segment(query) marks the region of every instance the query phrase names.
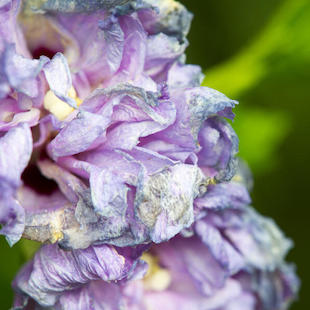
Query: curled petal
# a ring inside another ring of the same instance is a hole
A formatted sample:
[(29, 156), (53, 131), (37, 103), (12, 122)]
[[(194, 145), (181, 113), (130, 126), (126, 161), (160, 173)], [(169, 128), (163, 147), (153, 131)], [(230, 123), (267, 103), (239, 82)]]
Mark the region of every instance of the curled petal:
[(17, 127), (10, 130), (2, 137), (0, 139), (0, 211), (0, 223), (4, 226), (0, 233), (5, 235), (10, 245), (12, 245), (18, 241), (23, 233), (25, 222), (25, 211), (16, 199), (16, 190), (21, 184), (21, 175), (27, 164), (30, 158), (32, 150), (32, 138), (30, 130), (26, 124), (22, 124)]
[(108, 281), (119, 281), (124, 279), (134, 271), (137, 265), (136, 259), (139, 257), (139, 250), (131, 250), (127, 251), (114, 249), (112, 246), (92, 246), (85, 250), (67, 251), (63, 251), (56, 245), (47, 245), (42, 247), (36, 255), (33, 261), (24, 268), (17, 277), (14, 283), (19, 292), (30, 296), (43, 306), (54, 306), (64, 291), (72, 291), (93, 281), (99, 280)]
[(157, 9), (153, 10), (143, 10), (139, 11), (139, 16), (146, 30), (151, 34), (155, 34), (161, 32), (166, 34), (170, 36), (177, 37), (180, 41), (184, 39), (188, 33), (193, 15), (180, 3), (176, 1), (172, 0), (145, 0), (143, 1)]
[(1, 184), (9, 184), (12, 188), (16, 189), (21, 183), (21, 175), (23, 171), (26, 167), (30, 159), (32, 151), (32, 137), (31, 132), (27, 124), (22, 124), (8, 131), (4, 136), (0, 138), (0, 178)]
[(43, 66), (47, 61), (46, 57), (41, 57), (40, 60), (34, 59), (29, 59), (16, 53), (14, 44), (7, 44), (3, 52), (0, 56), (1, 65), (0, 70), (1, 75), (0, 82), (0, 98), (4, 98), (9, 92), (11, 88), (28, 96), (32, 98), (38, 96), (39, 92), (37, 77)]
[(79, 153), (88, 149), (97, 138), (104, 134), (107, 124), (109, 120), (103, 116), (83, 111), (78, 114), (76, 118), (66, 125), (54, 139), (49, 143), (48, 150), (52, 158), (56, 159), (58, 157), (63, 156), (67, 156)]

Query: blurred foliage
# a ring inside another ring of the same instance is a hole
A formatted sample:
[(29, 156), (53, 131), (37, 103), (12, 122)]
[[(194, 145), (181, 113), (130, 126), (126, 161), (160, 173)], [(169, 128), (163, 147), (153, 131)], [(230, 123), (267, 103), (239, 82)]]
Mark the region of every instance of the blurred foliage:
[(268, 111), (268, 113), (263, 109), (261, 109), (257, 108), (241, 108), (236, 110), (236, 118), (233, 126), (239, 137), (239, 156), (247, 161), (255, 174), (262, 174), (266, 172), (266, 170), (274, 168), (278, 163), (276, 153), (281, 143), (287, 135), (291, 127), (290, 119), (286, 113), (275, 111)]
[[(241, 103), (235, 110), (236, 116), (233, 125), (240, 137), (240, 156), (247, 160), (254, 173), (255, 185), (252, 195), (254, 205), (261, 212), (275, 218), (286, 233), (295, 240), (296, 248), (290, 253), (290, 259), (296, 263), (303, 282), (300, 301), (292, 305), (292, 310), (303, 310), (310, 309), (310, 301), (307, 295), (310, 277), (308, 242), (306, 237), (309, 233), (308, 228), (308, 184), (310, 148), (307, 142), (309, 138), (310, 66), (310, 0), (261, 0), (257, 1), (239, 0), (181, 0), (195, 15), (189, 38), (190, 45), (187, 52), (188, 62), (200, 64), (207, 74), (203, 84), (219, 90)], [(2, 237), (0, 241), (1, 260), (0, 269), (1, 309), (7, 309), (11, 306), (12, 294), (10, 284), (16, 272), (33, 254), (38, 247), (37, 243), (23, 240), (10, 249)]]
[(280, 71), (284, 69), (287, 71), (294, 70), (299, 70), (310, 65), (310, 44), (309, 40), (310, 14), (310, 0), (290, 0), (284, 2), (268, 24), (261, 32), (251, 43), (242, 49), (237, 55), (208, 71), (205, 79), (204, 84), (224, 92), (229, 96), (234, 97), (238, 96), (253, 87), (272, 72)]
[[(288, 0), (282, 4), (268, 23), (257, 36), (238, 53), (224, 62), (207, 71), (203, 84), (221, 91), (233, 98), (243, 98), (243, 94), (251, 92), (260, 82), (265, 80), (271, 75), (281, 72), (303, 71), (305, 67), (310, 67), (310, 43), (309, 39), (310, 21), (310, 0)], [(240, 138), (240, 155), (247, 160), (255, 173), (264, 173), (265, 169), (270, 169), (276, 164), (275, 153), (279, 147), (289, 130), (290, 125), (288, 111), (276, 110), (277, 106), (273, 105), (273, 109), (255, 108), (255, 110), (242, 108), (238, 111), (239, 120), (234, 126)], [(242, 105), (247, 102), (243, 100)]]
[(0, 251), (1, 255), (0, 274), (0, 293), (1, 299), (0, 297), (1, 304), (0, 308), (5, 310), (10, 308), (12, 303), (13, 293), (11, 287), (11, 283), (16, 273), (24, 263), (28, 261), (39, 247), (39, 243), (23, 239), (11, 248), (6, 241), (2, 236), (0, 239)]

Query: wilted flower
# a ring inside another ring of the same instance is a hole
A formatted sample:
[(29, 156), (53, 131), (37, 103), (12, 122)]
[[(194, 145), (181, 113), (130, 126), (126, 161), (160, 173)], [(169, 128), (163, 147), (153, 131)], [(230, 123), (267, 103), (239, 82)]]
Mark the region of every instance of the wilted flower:
[[(245, 207), (249, 202), (247, 190), (241, 183), (229, 182), (236, 172), (237, 136), (225, 118), (233, 119), (232, 109), (236, 103), (217, 91), (200, 86), (202, 75), (199, 67), (185, 64), (184, 51), (187, 45), (186, 37), (192, 16), (181, 4), (171, 0), (116, 1), (24, 1), (22, 9), (18, 0), (0, 3), (0, 212), (1, 232), (12, 245), (22, 236), (36, 241), (54, 243), (42, 247), (31, 262), (21, 271), (14, 284), (17, 291), (16, 306), (23, 308), (35, 302), (44, 307), (84, 309), (117, 309), (125, 305), (130, 309), (139, 309), (155, 296), (148, 287), (149, 280), (141, 280), (148, 266), (140, 260), (142, 252), (151, 247), (151, 253), (165, 269), (167, 285), (158, 293), (162, 303), (168, 297), (172, 309), (178, 305), (174, 299), (189, 287), (189, 295), (184, 304), (198, 310), (200, 306), (223, 310), (242, 299), (248, 302), (248, 308), (277, 309), (294, 295), (297, 285), (293, 272), (282, 262), (289, 244), (274, 226)], [(174, 285), (182, 275), (189, 278), (185, 286)], [(263, 295), (270, 286), (276, 292), (270, 298)], [(183, 257), (188, 259), (186, 266), (177, 261)], [(250, 289), (245, 288), (249, 281), (253, 284)], [(172, 248), (180, 254), (176, 258)], [(152, 245), (168, 241), (165, 245)], [(218, 297), (223, 304), (215, 303)]]
[[(27, 121), (29, 126), (36, 126), (39, 120), (39, 139), (35, 142), (32, 156), (35, 167), (47, 178), (56, 181), (58, 186), (48, 195), (48, 201), (26, 183), (18, 189), (17, 198), (26, 210), (26, 226), (24, 236), (35, 240), (57, 242), (65, 248), (85, 248), (96, 241), (121, 246), (135, 245), (152, 241), (161, 242), (169, 239), (193, 223), (194, 217), (193, 201), (212, 178), (218, 181), (231, 177), (237, 145), (237, 138), (223, 116), (232, 117), (231, 109), (236, 103), (216, 91), (199, 86), (201, 77), (199, 67), (183, 65), (181, 58), (186, 45), (184, 36), (187, 32), (190, 16), (181, 5), (173, 2), (174, 17), (183, 20), (177, 37), (167, 34), (177, 31), (153, 8), (141, 8), (137, 14), (131, 7), (117, 10), (111, 13), (103, 11), (87, 14), (75, 13), (40, 16), (37, 28), (29, 23), (29, 15), (24, 16), (24, 28), (30, 27), (35, 34), (28, 41), (33, 53), (38, 50), (61, 51), (68, 56), (70, 67), (64, 56), (58, 51), (51, 60), (42, 55), (40, 61), (27, 59), (16, 54), (12, 45), (6, 45), (12, 54), (9, 60), (19, 57), (12, 69), (16, 80), (26, 77), (32, 87), (37, 86), (38, 91), (34, 94), (23, 92), (17, 87), (21, 83), (11, 83), (9, 74), (5, 82), (10, 86), (5, 101), (21, 93), (31, 109), (34, 105), (32, 98), (39, 92), (39, 82), (45, 83), (37, 106), (42, 109), (40, 119)], [(44, 42), (45, 36), (56, 37), (51, 41)], [(149, 19), (145, 28), (146, 15), (154, 17)], [(170, 7), (163, 0), (165, 11)], [(12, 106), (3, 106), (5, 112)]]
[[(42, 306), (51, 306), (57, 309), (185, 309), (286, 309), (298, 288), (298, 284), (293, 267), (284, 263), (284, 258), (291, 245), (290, 240), (286, 240), (273, 221), (260, 216), (252, 209), (244, 205), (248, 200), (245, 188), (234, 182), (226, 185), (225, 191), (232, 193), (226, 196), (226, 201), (220, 209), (214, 205), (214, 200), (221, 200), (223, 192), (213, 190), (204, 195), (199, 204), (206, 212), (205, 216), (201, 211), (200, 217), (184, 236), (175, 237), (168, 242), (153, 246), (142, 257), (148, 264), (148, 271), (144, 279), (138, 279), (146, 271), (141, 261), (135, 267), (134, 280), (130, 272), (130, 281), (125, 281), (119, 276), (128, 265), (128, 256), (120, 260), (120, 252), (111, 252), (110, 246), (93, 246), (86, 250), (63, 251), (54, 245), (44, 245), (35, 256), (34, 260), (21, 271), (14, 284), (19, 294), (15, 305), (25, 302), (21, 297), (25, 294)], [(112, 279), (122, 280), (112, 283), (106, 281)], [(107, 279), (106, 270), (110, 272), (110, 278)], [(132, 253), (127, 253), (132, 259)], [(112, 262), (110, 255), (114, 255)]]

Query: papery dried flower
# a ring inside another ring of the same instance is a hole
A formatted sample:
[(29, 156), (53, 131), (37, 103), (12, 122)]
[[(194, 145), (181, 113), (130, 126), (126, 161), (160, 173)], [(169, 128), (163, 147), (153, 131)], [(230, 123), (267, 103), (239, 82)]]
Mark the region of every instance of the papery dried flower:
[[(95, 280), (100, 279), (104, 281), (94, 281), (93, 274), (89, 274), (84, 271), (72, 272), (72, 268), (85, 268), (83, 263), (79, 263), (80, 251), (66, 252), (57, 249), (55, 245), (45, 246), (37, 253), (33, 262), (22, 271), (16, 280), (15, 285), (19, 294), (15, 304), (21, 303), (20, 299), (25, 293), (42, 306), (52, 306), (56, 309), (158, 309), (162, 307), (169, 309), (269, 309), (287, 309), (298, 289), (299, 283), (294, 272), (294, 267), (286, 264), (284, 258), (292, 242), (285, 238), (273, 221), (260, 216), (252, 209), (244, 204), (248, 202), (246, 191), (241, 185), (234, 182), (226, 185), (225, 191), (234, 193), (226, 196), (226, 202), (218, 209), (212, 201), (222, 199), (223, 192), (214, 190), (205, 194), (199, 203), (203, 208), (190, 230), (186, 233), (186, 237), (177, 236), (166, 243), (154, 246), (141, 257), (150, 265), (146, 276), (142, 279), (137, 278), (108, 284), (105, 275), (95, 273)], [(90, 259), (93, 250), (90, 248), (83, 253)], [(78, 274), (84, 274), (83, 280), (66, 274)], [(96, 271), (102, 263), (96, 262)], [(108, 255), (102, 258), (104, 262), (109, 259)], [(65, 263), (58, 259), (66, 257)], [(111, 265), (112, 271), (117, 260)], [(140, 272), (146, 272), (140, 266)], [(39, 279), (45, 274), (43, 281)], [(53, 257), (57, 259), (54, 264)], [(80, 285), (76, 286), (77, 281)]]
[[(293, 297), (297, 286), (294, 274), (283, 262), (289, 244), (273, 224), (261, 218), (245, 206), (250, 202), (247, 190), (242, 183), (228, 182), (235, 176), (237, 165), (238, 138), (226, 119), (233, 119), (232, 109), (237, 102), (216, 91), (200, 85), (203, 76), (199, 67), (185, 64), (186, 37), (192, 16), (181, 4), (171, 0), (117, 1), (24, 1), (22, 8), (18, 0), (0, 2), (0, 223), (4, 225), (1, 231), (12, 245), (22, 237), (45, 243), (33, 260), (19, 274), (14, 283), (17, 294), (15, 305), (21, 309), (37, 305), (59, 309), (122, 309), (142, 309), (152, 300), (153, 308), (166, 300), (172, 309), (180, 305), (177, 300), (188, 287), (190, 293), (183, 306), (187, 309), (230, 309), (243, 299), (249, 309), (277, 309)], [(146, 271), (146, 265), (139, 258), (149, 247), (169, 240), (167, 244), (153, 246), (151, 251), (167, 269), (172, 282), (161, 288), (158, 301), (145, 280), (138, 280)], [(176, 272), (178, 262), (172, 247), (184, 258), (188, 257), (188, 264)], [(174, 287), (171, 283), (183, 276), (189, 278), (186, 286)], [(276, 301), (265, 296), (267, 286), (275, 290)], [(254, 281), (250, 289), (244, 288), (247, 281)]]
[[(61, 13), (40, 18), (38, 27), (47, 23), (47, 33), (53, 31), (57, 41), (47, 43), (46, 48), (42, 39), (46, 34), (37, 29), (38, 34), (29, 40), (33, 50), (41, 48), (56, 50), (66, 41), (62, 47), (70, 62), (59, 52), (50, 60), (43, 55), (40, 62), (12, 55), (21, 59), (17, 64), (22, 64), (31, 73), (24, 76), (28, 83), (45, 82), (44, 97), (37, 106), (41, 108), (40, 129), (40, 139), (34, 145), (35, 164), (44, 176), (57, 182), (59, 195), (49, 195), (50, 204), (41, 206), (39, 196), (33, 205), (26, 204), (31, 191), (26, 182), (19, 190), (18, 198), (26, 210), (26, 227), (24, 236), (35, 240), (57, 242), (65, 248), (85, 248), (96, 241), (121, 246), (135, 245), (151, 241), (160, 242), (170, 239), (184, 228), (190, 226), (194, 219), (193, 201), (212, 177), (220, 181), (232, 176), (232, 165), (237, 148), (237, 137), (222, 116), (232, 117), (231, 109), (236, 103), (216, 91), (200, 86), (201, 74), (197, 67), (184, 65), (180, 59), (186, 45), (179, 38), (169, 35), (172, 26), (164, 21), (165, 16), (157, 15), (153, 8), (141, 7), (138, 14), (130, 9), (112, 12), (100, 11), (89, 15), (80, 13), (67, 14)], [(14, 84), (7, 98), (23, 91)], [(145, 14), (154, 14), (153, 20), (148, 20), (147, 29), (144, 28)], [(62, 203), (54, 204), (52, 199), (58, 199), (61, 191), (64, 197)], [(177, 10), (183, 17), (185, 8), (175, 3)], [(186, 34), (188, 26), (183, 23), (182, 38)], [(39, 71), (35, 66), (42, 68), (39, 78), (35, 78)], [(22, 93), (30, 100), (32, 93)], [(170, 8), (163, 2), (164, 12)], [(25, 20), (25, 28), (29, 27), (29, 20)], [(47, 154), (51, 159), (40, 159)], [(51, 112), (45, 117), (43, 111)], [(36, 46), (34, 39), (41, 45)], [(56, 206), (48, 209), (48, 205)]]

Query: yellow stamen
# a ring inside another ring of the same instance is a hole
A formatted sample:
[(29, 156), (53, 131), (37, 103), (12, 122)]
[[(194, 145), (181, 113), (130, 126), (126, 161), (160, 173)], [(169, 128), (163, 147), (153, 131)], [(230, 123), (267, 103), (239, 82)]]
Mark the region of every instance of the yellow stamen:
[(50, 240), (53, 244), (62, 239), (63, 239), (63, 233), (59, 231), (53, 231), (52, 234), (52, 239)]
[(216, 185), (217, 183), (216, 179), (214, 178), (210, 178), (208, 181), (208, 185)]
[[(65, 102), (61, 100), (50, 90), (46, 93), (46, 94), (44, 98), (44, 108), (50, 112), (54, 115), (60, 120), (62, 120), (66, 119), (69, 115), (71, 113), (75, 110), (73, 108)], [(82, 101), (79, 97), (78, 98), (75, 90), (72, 86), (68, 92), (68, 96), (76, 101), (78, 107), (82, 102)]]
[(171, 277), (170, 272), (166, 269), (160, 267), (158, 263), (158, 258), (148, 253), (144, 253), (142, 256), (142, 259), (147, 262), (149, 267), (147, 272), (143, 280), (145, 288), (150, 290), (157, 291), (162, 291), (168, 288), (171, 282)]
[(57, 215), (50, 224), (51, 239), (50, 240), (51, 243), (55, 243), (60, 240), (63, 239), (62, 226), (62, 219), (60, 215)]

